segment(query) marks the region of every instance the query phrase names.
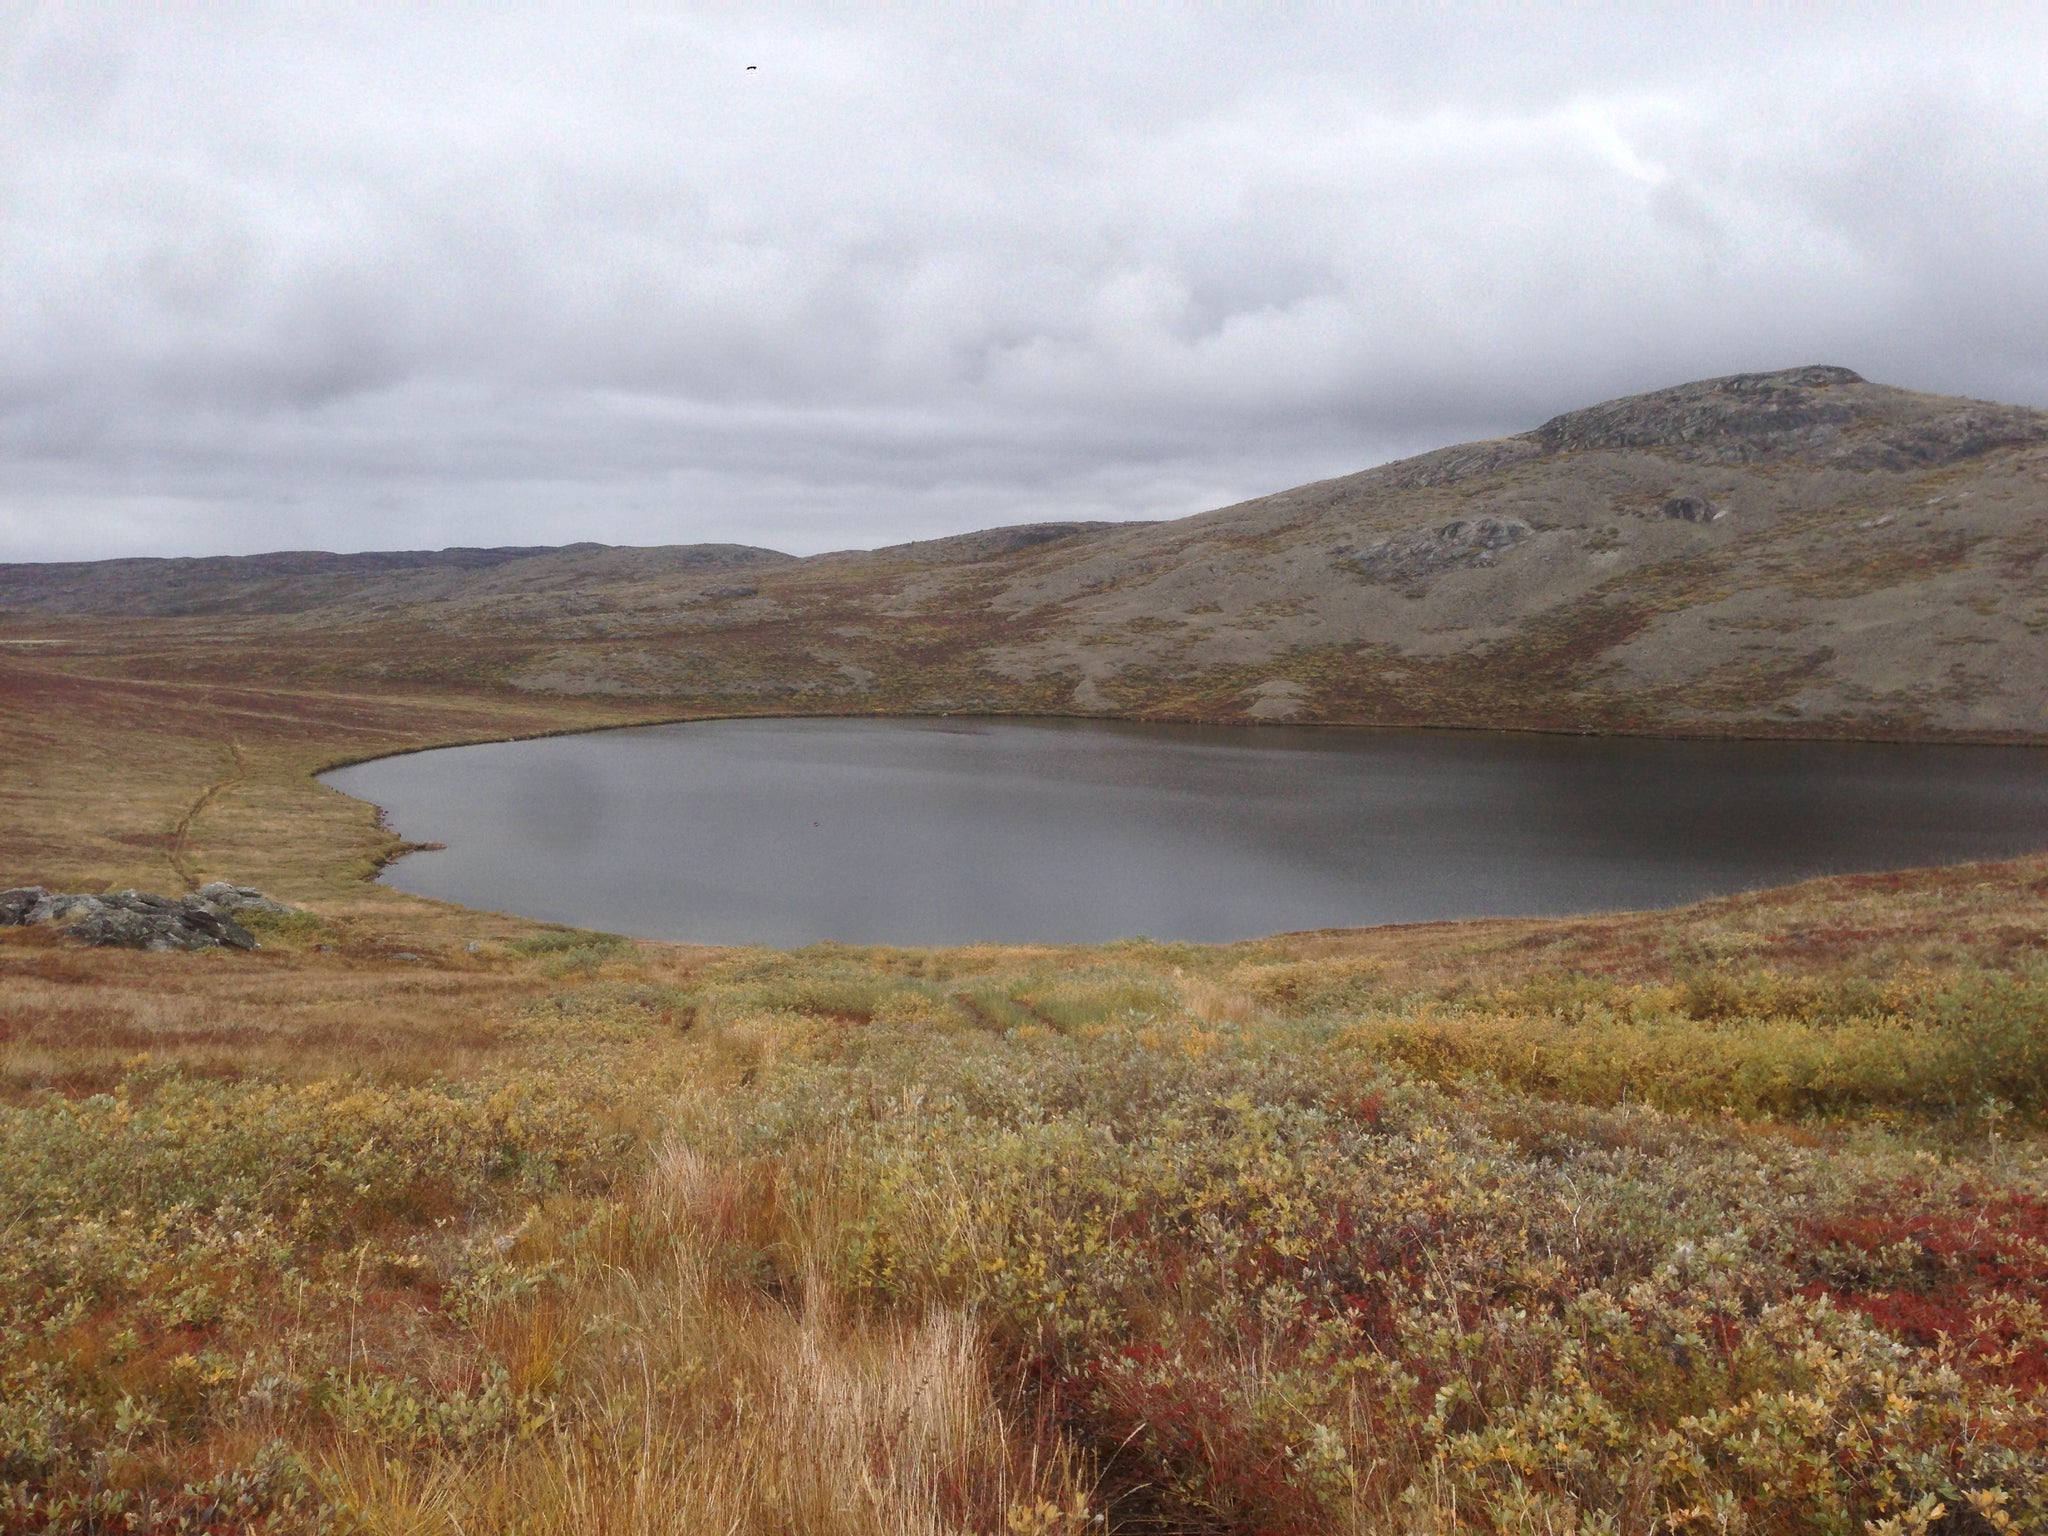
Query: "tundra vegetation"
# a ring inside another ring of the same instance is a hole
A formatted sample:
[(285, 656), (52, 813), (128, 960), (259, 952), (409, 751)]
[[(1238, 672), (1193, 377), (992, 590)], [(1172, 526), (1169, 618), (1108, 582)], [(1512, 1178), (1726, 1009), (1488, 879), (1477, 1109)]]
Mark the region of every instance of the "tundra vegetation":
[(511, 923), (493, 940), (417, 925), (402, 941), (359, 916), (251, 914), (255, 953), (87, 951), (40, 927), (0, 942), (1, 1439), (5, 1529), (485, 1531), (2013, 1531), (2048, 1528), (2048, 1178), (2037, 1129), (2048, 1100), (2048, 860), (1819, 882), (1660, 914), (1300, 935), (1222, 947), (700, 950)]

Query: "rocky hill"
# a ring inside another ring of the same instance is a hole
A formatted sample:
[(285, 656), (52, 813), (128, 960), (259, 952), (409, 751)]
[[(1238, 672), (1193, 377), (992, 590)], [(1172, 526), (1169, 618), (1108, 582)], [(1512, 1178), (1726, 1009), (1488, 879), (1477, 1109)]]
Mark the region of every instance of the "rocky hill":
[(1154, 524), (1048, 524), (806, 559), (739, 547), (513, 549), (0, 567), (0, 637), (72, 667), (132, 677), (293, 680), (362, 689), (426, 686), (632, 699), (651, 715), (694, 711), (1031, 710), (1233, 720), (1430, 723), (1574, 729), (2038, 739), (2048, 732), (2048, 412), (1877, 386), (1842, 368), (1809, 367), (1699, 382), (1577, 410), (1516, 436), (1453, 447), (1186, 519)]

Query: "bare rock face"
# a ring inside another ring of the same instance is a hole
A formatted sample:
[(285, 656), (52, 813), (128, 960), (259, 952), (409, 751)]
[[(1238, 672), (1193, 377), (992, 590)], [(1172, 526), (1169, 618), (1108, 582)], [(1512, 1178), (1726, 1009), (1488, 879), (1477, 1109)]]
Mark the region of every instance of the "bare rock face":
[(1486, 516), (1452, 522), (1378, 540), (1356, 551), (1344, 546), (1335, 551), (1339, 561), (1372, 582), (1415, 583), (1457, 568), (1492, 567), (1500, 553), (1513, 548), (1534, 533), (1531, 524), (1517, 517)]
[(293, 909), (267, 898), (255, 888), (214, 881), (191, 895), (172, 898), (128, 890), (101, 895), (51, 892), (35, 885), (0, 891), (0, 926), (58, 925), (70, 936), (90, 945), (164, 951), (221, 947), (254, 949), (258, 941), (232, 914), (250, 910), (287, 912)]
[(1941, 466), (2003, 448), (2038, 443), (2046, 438), (2036, 413), (2016, 408), (1971, 404), (1881, 432), (1843, 455), (1844, 462), (1853, 469), (1901, 472)]
[(1608, 402), (1560, 415), (1532, 434), (1550, 453), (1627, 448), (1689, 448), (1702, 457), (1743, 460), (1768, 458), (1820, 445), (1859, 414), (1851, 389), (1866, 382), (1847, 368), (1816, 366), (1759, 374), (1745, 374), (1698, 382)]
[(1982, 402), (1914, 397), (1871, 384), (1848, 368), (1817, 365), (1705, 380), (1603, 403), (1557, 416), (1527, 436), (1549, 454), (1622, 449), (1654, 449), (1701, 463), (1767, 463), (1798, 457), (1830, 461), (1858, 471), (1929, 468), (2004, 447), (2043, 441), (2041, 413)]

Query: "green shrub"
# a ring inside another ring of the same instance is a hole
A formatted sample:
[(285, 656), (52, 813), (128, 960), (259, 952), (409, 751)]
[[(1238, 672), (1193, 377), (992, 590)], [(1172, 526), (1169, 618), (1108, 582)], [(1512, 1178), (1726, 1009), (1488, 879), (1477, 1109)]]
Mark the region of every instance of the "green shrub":
[(532, 958), (584, 952), (609, 954), (629, 947), (632, 941), (625, 936), (608, 932), (570, 928), (551, 930), (526, 937), (506, 941), (506, 948), (516, 955)]

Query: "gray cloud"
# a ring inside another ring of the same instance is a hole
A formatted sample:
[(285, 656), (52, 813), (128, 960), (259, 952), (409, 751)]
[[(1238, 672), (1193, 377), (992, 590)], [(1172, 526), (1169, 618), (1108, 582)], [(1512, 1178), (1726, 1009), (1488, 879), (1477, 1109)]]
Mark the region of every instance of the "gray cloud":
[(901, 8), (876, 21), (844, 9), (539, 7), (0, 7), (0, 559), (507, 542), (743, 540), (808, 551), (1037, 517), (1175, 515), (1691, 376), (1825, 359), (1909, 386), (2048, 403), (2048, 13), (2027, 5), (1930, 16), (1921, 8), (1646, 7), (1255, 8), (1215, 17), (1184, 7)]

